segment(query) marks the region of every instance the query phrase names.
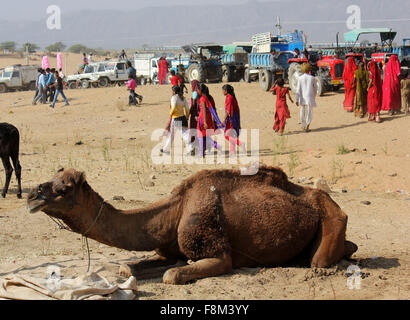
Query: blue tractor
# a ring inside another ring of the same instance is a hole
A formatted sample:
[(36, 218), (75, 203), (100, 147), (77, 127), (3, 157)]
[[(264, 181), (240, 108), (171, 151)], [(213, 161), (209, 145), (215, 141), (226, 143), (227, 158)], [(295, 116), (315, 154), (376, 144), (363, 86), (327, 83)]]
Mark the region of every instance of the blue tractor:
[[(221, 82), (223, 74), (222, 69), (221, 57), (223, 53), (223, 47), (216, 44), (190, 44), (192, 45), (183, 46), (184, 54), (170, 61), (171, 69), (184, 78), (185, 82), (190, 82), (194, 80), (204, 83)], [(170, 78), (170, 74), (168, 74), (168, 79)]]

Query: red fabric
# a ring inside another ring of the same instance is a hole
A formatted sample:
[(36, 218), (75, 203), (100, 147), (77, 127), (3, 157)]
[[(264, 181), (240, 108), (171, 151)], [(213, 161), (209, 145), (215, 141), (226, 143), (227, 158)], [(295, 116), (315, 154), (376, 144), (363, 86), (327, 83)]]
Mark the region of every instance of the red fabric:
[[(225, 109), (228, 114), (232, 116), (238, 112), (239, 112), (239, 108), (238, 104), (236, 100), (232, 95), (228, 94), (226, 96), (225, 105)], [(232, 122), (228, 119), (225, 124), (225, 131), (229, 131), (228, 130), (233, 128)]]
[(182, 85), (182, 79), (176, 75), (172, 77), (171, 78), (171, 82), (172, 86), (178, 86)]
[(166, 79), (168, 72), (168, 65), (166, 60), (164, 59), (162, 59), (158, 61), (158, 72), (159, 84), (161, 85), (166, 83)]
[[(211, 112), (210, 112), (209, 108), (213, 106), (212, 105), (209, 99), (204, 95), (202, 95), (199, 100), (198, 104), (199, 108), (199, 114), (197, 122), (197, 126), (198, 132), (199, 130), (204, 138), (206, 135), (206, 130), (211, 130), (211, 129), (215, 130), (215, 127)], [(204, 125), (205, 121), (204, 116), (203, 104), (205, 105), (206, 111), (206, 123), (208, 127), (207, 129), (204, 129)]]
[(369, 79), (372, 81), (372, 85), (368, 91), (368, 99), (367, 101), (368, 113), (373, 114), (381, 112), (382, 100), (382, 81), (381, 77), (380, 70), (375, 61), (371, 61), (368, 66), (369, 75)]
[(396, 55), (392, 55), (390, 59), (386, 65), (385, 70), (383, 86), (383, 95), (382, 110), (401, 110), (401, 89), (399, 76), (400, 74), (400, 64)]
[(344, 84), (345, 90), (345, 99), (343, 103), (344, 109), (350, 111), (352, 111), (354, 107), (354, 100), (356, 92), (356, 88), (352, 88), (352, 86), (354, 82), (354, 73), (358, 68), (353, 57), (349, 57), (347, 62), (344, 68), (343, 77)]
[(282, 132), (285, 126), (287, 118), (291, 118), (289, 109), (288, 108), (286, 101), (286, 95), (289, 91), (289, 89), (288, 88), (284, 88), (277, 86), (276, 86), (271, 89), (276, 92), (276, 98), (277, 96), (276, 104), (275, 123), (272, 130), (276, 131), (280, 130), (280, 132)]

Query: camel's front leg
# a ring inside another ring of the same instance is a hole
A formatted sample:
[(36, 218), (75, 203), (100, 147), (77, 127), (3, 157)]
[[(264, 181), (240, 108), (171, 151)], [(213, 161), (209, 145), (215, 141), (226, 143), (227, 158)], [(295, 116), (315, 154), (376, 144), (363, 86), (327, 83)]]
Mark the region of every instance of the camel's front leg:
[(200, 260), (190, 265), (185, 266), (176, 268), (169, 269), (163, 276), (163, 282), (167, 284), (184, 284), (192, 280), (202, 278), (220, 275), (226, 273), (230, 272), (232, 269), (232, 260), (230, 255), (225, 253), (221, 257), (215, 258), (208, 258)]
[(119, 269), (119, 273), (121, 276), (128, 277), (133, 276), (137, 278), (137, 280), (141, 280), (154, 278), (161, 277), (164, 273), (167, 270), (171, 267), (175, 267), (178, 262), (178, 258), (167, 258), (159, 255), (155, 255), (155, 256), (146, 260), (137, 261), (132, 263), (122, 264)]

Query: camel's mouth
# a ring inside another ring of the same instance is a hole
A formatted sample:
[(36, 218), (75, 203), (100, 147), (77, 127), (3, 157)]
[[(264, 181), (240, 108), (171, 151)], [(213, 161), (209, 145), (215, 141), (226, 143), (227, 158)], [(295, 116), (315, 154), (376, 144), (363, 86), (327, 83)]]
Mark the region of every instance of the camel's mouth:
[(47, 205), (45, 200), (36, 200), (28, 202), (27, 206), (27, 210), (28, 210), (30, 214), (34, 214), (45, 209)]

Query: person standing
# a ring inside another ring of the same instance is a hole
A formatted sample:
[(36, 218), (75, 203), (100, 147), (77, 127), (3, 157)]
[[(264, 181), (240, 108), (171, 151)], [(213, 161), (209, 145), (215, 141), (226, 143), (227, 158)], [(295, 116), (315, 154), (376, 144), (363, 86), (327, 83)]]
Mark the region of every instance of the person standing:
[(347, 62), (344, 68), (343, 74), (343, 78), (345, 90), (345, 98), (343, 103), (344, 109), (348, 112), (353, 112), (354, 106), (354, 101), (356, 92), (356, 88), (353, 87), (354, 79), (354, 73), (357, 69), (357, 66), (353, 57), (349, 57)]
[(383, 95), (382, 110), (389, 111), (390, 116), (400, 112), (401, 108), (401, 97), (400, 90), (401, 92), (400, 79), (400, 63), (396, 55), (392, 55), (391, 57), (385, 66), (383, 86)]
[(136, 106), (138, 104), (136, 98), (135, 90), (136, 86), (136, 82), (132, 77), (132, 75), (129, 75), (129, 80), (126, 84), (127, 88), (128, 88), (130, 93), (129, 98), (129, 106), (132, 105)]
[(43, 105), (44, 104), (46, 103), (46, 72), (45, 70), (41, 70), (41, 74), (38, 79), (38, 91), (37, 95), (33, 100), (32, 104), (35, 105), (39, 99)]
[(38, 68), (37, 72), (38, 70), (38, 72), (36, 80), (36, 89), (35, 96), (34, 94), (33, 100), (35, 99), (39, 91), (39, 79), (42, 74), (43, 69), (42, 68)]
[(299, 77), (298, 82), (296, 93), (296, 105), (299, 106), (300, 104), (300, 117), (303, 131), (304, 130), (309, 133), (310, 129), (309, 128), (313, 118), (313, 108), (317, 106), (315, 99), (317, 92), (317, 86), (315, 78), (308, 73), (311, 71), (311, 66), (307, 63), (303, 63), (301, 69), (303, 75)]
[(371, 61), (368, 66), (369, 78), (368, 93), (367, 102), (369, 117), (368, 121), (375, 121), (378, 123), (381, 123), (380, 114), (382, 103), (382, 81), (381, 77), (380, 70), (375, 61)]
[(213, 145), (215, 148), (219, 149), (217, 144), (210, 136), (214, 134), (216, 128), (215, 124), (216, 120), (214, 120), (213, 116), (214, 112), (212, 112), (213, 108), (210, 99), (209, 91), (208, 87), (204, 84), (200, 84), (197, 91), (200, 96), (198, 104), (199, 106), (199, 113), (197, 123), (197, 129), (200, 154), (201, 157), (205, 157), (205, 150)]
[(168, 64), (165, 58), (163, 57), (161, 57), (158, 62), (158, 76), (159, 84), (162, 85), (167, 83), (166, 78), (167, 78), (168, 70)]
[(270, 91), (273, 93), (276, 92), (276, 103), (275, 122), (273, 127), (273, 131), (278, 132), (279, 130), (279, 134), (282, 135), (286, 124), (286, 119), (291, 118), (289, 110), (286, 99), (286, 95), (288, 96), (290, 101), (293, 103), (293, 101), (290, 95), (289, 88), (284, 88), (284, 82), (283, 78), (279, 78), (279, 79), (275, 81), (274, 85)]
[(367, 111), (367, 97), (368, 93), (367, 90), (369, 83), (369, 76), (368, 72), (365, 68), (364, 61), (360, 61), (358, 69), (354, 73), (354, 84), (352, 85), (356, 87), (356, 94), (354, 110), (355, 112), (355, 116), (362, 118), (366, 115)]
[(64, 80), (59, 76), (59, 72), (57, 71), (56, 70), (54, 75), (56, 79), (55, 83), (53, 85), (56, 89), (52, 104), (49, 106), (52, 108), (54, 108), (55, 104), (59, 94), (62, 96), (66, 104), (65, 105), (65, 106), (69, 106), (70, 105), (64, 93)]
[[(126, 64), (127, 72), (129, 80), (130, 79), (132, 78), (135, 82), (137, 81), (136, 72), (136, 70), (132, 65), (130, 61), (127, 61)], [(136, 93), (135, 92), (135, 97), (139, 99), (139, 103), (141, 104), (143, 99), (144, 98)]]
[(47, 97), (49, 102), (51, 102), (54, 100), (54, 96), (56, 91), (55, 82), (56, 80), (55, 75), (54, 75), (56, 70), (54, 68), (50, 70), (47, 81), (46, 85), (47, 85), (48, 96)]
[(83, 64), (82, 68), (84, 73), (85, 72), (86, 68), (88, 65), (88, 60), (86, 56), (86, 53), (83, 53)]
[(170, 111), (171, 121), (170, 126), (169, 133), (163, 148), (160, 152), (170, 153), (172, 144), (176, 133), (178, 131), (180, 132), (187, 148), (187, 153), (191, 153), (192, 149), (188, 127), (189, 109), (188, 103), (185, 97), (184, 97), (182, 89), (178, 86), (174, 86), (172, 89), (173, 93), (171, 100), (171, 107)]
[(408, 73), (406, 78), (402, 79), (401, 82), (401, 91), (402, 103), (402, 107), (404, 107), (405, 114), (407, 115), (409, 110), (410, 100), (410, 73)]
[(240, 132), (241, 128), (240, 119), (240, 111), (238, 103), (234, 92), (234, 88), (229, 85), (224, 85), (222, 88), (223, 93), (226, 98), (225, 101), (225, 128), (224, 133), (225, 139), (229, 141), (230, 147), (230, 155), (235, 155), (235, 147), (237, 146), (241, 147), (243, 152), (244, 144), (239, 139)]
[[(190, 113), (189, 120), (189, 129), (192, 130), (196, 130), (197, 126), (197, 119), (199, 114), (199, 110), (198, 103), (199, 99), (197, 90), (200, 83), (196, 80), (192, 80), (191, 83), (192, 94), (191, 99)], [(191, 135), (191, 143), (194, 143), (195, 139), (195, 135)]]
[(182, 87), (183, 82), (181, 78), (178, 76), (177, 76), (175, 71), (173, 70), (170, 71), (171, 76), (170, 80), (173, 87), (177, 86)]

